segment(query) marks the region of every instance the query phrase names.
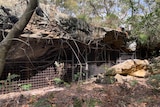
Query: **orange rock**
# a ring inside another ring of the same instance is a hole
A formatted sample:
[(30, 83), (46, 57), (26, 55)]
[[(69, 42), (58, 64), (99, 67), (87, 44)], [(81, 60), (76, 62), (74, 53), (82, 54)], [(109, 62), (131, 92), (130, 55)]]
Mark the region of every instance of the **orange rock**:
[[(113, 75), (119, 74), (126, 75), (130, 75), (138, 77), (146, 77), (148, 74), (148, 70), (149, 62), (147, 60), (133, 59), (134, 60), (128, 59), (130, 60), (127, 60), (122, 63), (115, 65), (110, 68), (109, 69), (110, 73), (111, 72), (110, 74), (115, 74)], [(106, 72), (106, 76), (107, 74), (109, 72)]]

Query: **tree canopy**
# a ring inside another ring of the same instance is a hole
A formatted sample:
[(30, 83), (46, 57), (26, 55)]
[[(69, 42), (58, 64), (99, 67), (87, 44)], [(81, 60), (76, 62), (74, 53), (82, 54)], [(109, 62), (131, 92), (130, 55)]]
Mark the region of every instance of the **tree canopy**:
[(132, 36), (137, 37), (138, 37), (139, 42), (143, 45), (149, 44), (153, 47), (159, 43), (160, 27), (159, 22), (160, 24), (160, 3), (156, 0), (114, 0), (116, 1), (110, 0), (50, 0), (50, 2), (57, 5), (57, 6), (61, 11), (71, 15), (82, 19), (94, 25), (99, 26), (107, 27), (115, 29), (119, 27), (125, 27), (125, 29), (130, 30), (131, 30), (132, 34)]

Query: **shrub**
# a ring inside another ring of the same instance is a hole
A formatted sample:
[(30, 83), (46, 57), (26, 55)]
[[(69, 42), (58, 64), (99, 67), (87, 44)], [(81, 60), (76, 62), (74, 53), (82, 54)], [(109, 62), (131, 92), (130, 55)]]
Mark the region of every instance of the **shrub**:
[(160, 74), (156, 74), (158, 75), (151, 75), (148, 80), (147, 83), (152, 86), (152, 87), (156, 89), (160, 89)]

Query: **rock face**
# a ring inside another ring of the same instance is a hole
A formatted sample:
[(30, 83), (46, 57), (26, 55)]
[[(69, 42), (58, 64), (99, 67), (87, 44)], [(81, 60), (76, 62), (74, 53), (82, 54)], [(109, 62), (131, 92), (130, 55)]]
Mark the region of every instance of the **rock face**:
[(148, 60), (132, 59), (134, 60), (128, 59), (130, 60), (127, 60), (122, 63), (115, 65), (108, 69), (106, 73), (104, 74), (109, 75), (117, 75), (115, 74), (129, 75), (139, 77), (146, 77), (148, 74), (149, 67), (149, 63)]

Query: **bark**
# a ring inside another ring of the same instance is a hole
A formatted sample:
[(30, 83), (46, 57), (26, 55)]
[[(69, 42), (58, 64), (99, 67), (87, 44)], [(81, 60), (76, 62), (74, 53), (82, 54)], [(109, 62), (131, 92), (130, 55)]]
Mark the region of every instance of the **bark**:
[(0, 46), (0, 78), (2, 74), (4, 68), (5, 62), (6, 57), (9, 50), (12, 45), (12, 39), (19, 36), (22, 32), (28, 23), (30, 19), (31, 18), (34, 11), (38, 5), (38, 0), (30, 0), (30, 1), (25, 11), (22, 16), (19, 20), (13, 27), (6, 37), (6, 38), (1, 41)]

